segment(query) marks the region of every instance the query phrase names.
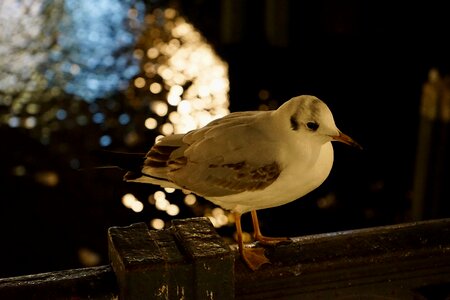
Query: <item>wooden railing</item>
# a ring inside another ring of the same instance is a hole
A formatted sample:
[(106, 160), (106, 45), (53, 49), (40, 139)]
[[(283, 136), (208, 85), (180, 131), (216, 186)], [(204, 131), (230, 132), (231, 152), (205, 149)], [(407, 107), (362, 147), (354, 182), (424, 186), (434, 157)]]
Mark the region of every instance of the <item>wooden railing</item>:
[(254, 273), (244, 266), (238, 257), (236, 246), (228, 246), (205, 217), (182, 220), (174, 220), (170, 228), (158, 231), (149, 230), (144, 223), (133, 224), (127, 227), (112, 227), (108, 232), (111, 265), (0, 279), (0, 299), (247, 299), (450, 299), (450, 219), (442, 219), (396, 225), (307, 236), (293, 238), (292, 243), (269, 248), (265, 252), (272, 262)]

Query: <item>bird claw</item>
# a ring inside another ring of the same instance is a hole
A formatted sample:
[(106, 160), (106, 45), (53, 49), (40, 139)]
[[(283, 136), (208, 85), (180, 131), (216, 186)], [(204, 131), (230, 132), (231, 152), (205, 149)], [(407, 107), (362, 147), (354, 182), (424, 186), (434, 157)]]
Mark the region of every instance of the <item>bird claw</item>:
[(270, 263), (269, 259), (265, 256), (263, 248), (245, 248), (247, 249), (242, 249), (241, 256), (244, 261), (248, 267), (254, 271), (258, 270), (263, 264)]
[(255, 238), (260, 244), (268, 246), (283, 245), (289, 244), (293, 241), (289, 238), (287, 237), (273, 237), (259, 236)]

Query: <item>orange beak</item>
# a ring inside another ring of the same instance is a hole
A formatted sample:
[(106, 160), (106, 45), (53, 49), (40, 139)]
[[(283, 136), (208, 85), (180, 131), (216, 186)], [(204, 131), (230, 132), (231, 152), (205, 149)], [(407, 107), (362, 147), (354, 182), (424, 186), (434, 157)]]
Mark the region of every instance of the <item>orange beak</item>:
[(340, 134), (336, 136), (332, 136), (332, 137), (334, 141), (338, 141), (354, 147), (356, 147), (362, 150), (362, 146), (360, 145), (352, 139), (352, 138), (345, 134), (341, 132), (338, 133)]

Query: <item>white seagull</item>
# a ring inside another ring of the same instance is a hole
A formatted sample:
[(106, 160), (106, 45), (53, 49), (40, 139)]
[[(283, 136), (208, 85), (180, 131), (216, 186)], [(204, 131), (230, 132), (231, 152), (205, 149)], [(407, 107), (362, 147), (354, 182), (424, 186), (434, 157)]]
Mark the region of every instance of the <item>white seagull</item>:
[(334, 160), (332, 141), (339, 141), (349, 145), (360, 147), (357, 143), (338, 129), (335, 124), (332, 113), (325, 103), (316, 97), (307, 94), (291, 98), (276, 110), (236, 112), (215, 120), (203, 127), (184, 134), (176, 134), (165, 137), (151, 147), (147, 154), (140, 172), (128, 171), (124, 177), (125, 181), (151, 184), (190, 191), (233, 213), (235, 217), (239, 252), (242, 259), (252, 270), (256, 270), (262, 265), (269, 262), (262, 248), (245, 248), (242, 237), (241, 215), (251, 211), (255, 239), (262, 244), (275, 244), (290, 240), (286, 238), (274, 238), (263, 236), (260, 230), (256, 211), (286, 204), (299, 198), (319, 187), (329, 175)]

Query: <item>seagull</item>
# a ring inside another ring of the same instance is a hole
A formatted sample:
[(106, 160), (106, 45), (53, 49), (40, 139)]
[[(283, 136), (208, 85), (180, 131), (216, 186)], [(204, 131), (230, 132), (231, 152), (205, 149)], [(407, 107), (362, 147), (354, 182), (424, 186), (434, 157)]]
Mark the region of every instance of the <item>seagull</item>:
[(240, 256), (247, 266), (254, 271), (270, 261), (264, 254), (264, 248), (244, 246), (241, 217), (244, 213), (251, 212), (255, 240), (264, 245), (274, 245), (290, 241), (287, 237), (265, 237), (261, 232), (257, 215), (258, 210), (280, 206), (296, 200), (320, 186), (330, 174), (334, 159), (332, 142), (336, 141), (360, 148), (361, 146), (337, 128), (331, 111), (323, 101), (313, 95), (301, 95), (291, 98), (275, 110), (234, 112), (212, 121), (205, 126), (185, 133), (166, 136), (154, 144), (143, 159), (143, 164), (139, 170), (128, 171), (124, 176), (124, 181), (150, 184), (189, 191), (204, 198), (234, 214), (238, 247)]

